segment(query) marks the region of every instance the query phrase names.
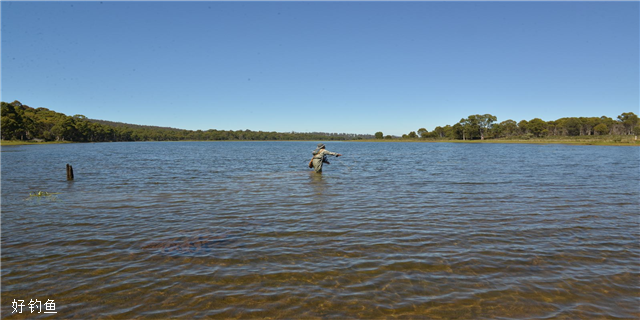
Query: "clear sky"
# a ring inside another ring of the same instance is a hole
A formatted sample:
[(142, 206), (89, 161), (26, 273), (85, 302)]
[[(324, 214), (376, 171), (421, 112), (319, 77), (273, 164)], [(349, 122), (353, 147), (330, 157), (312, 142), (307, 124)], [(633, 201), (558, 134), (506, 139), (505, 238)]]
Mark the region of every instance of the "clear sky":
[(471, 114), (494, 114), (499, 121), (539, 118), (547, 121), (569, 116), (616, 116), (624, 112), (639, 112), (639, 32), (640, 2), (124, 2), (1, 2), (1, 100), (8, 102), (17, 100), (32, 107), (45, 107), (69, 115), (82, 114), (89, 118), (194, 130), (198, 129), (368, 133), (400, 135), (423, 127), (430, 131), (437, 126), (452, 125)]

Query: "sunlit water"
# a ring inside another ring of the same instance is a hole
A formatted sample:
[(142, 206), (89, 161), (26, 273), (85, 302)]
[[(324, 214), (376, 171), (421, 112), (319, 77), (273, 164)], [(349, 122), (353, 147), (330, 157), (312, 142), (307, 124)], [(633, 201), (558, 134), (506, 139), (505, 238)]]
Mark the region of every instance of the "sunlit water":
[[(2, 147), (2, 317), (46, 317), (25, 307), (22, 314), (12, 314), (13, 300), (55, 300), (56, 318), (187, 318), (208, 317), (235, 318), (508, 318), (640, 318), (640, 229), (639, 218), (640, 148), (552, 145), (327, 142), (327, 148), (345, 156), (331, 159), (321, 176), (306, 168), (315, 142), (158, 142), (154, 143), (109, 143)], [(65, 164), (74, 167), (75, 181), (66, 182)], [(30, 197), (36, 191), (59, 193), (46, 197)]]

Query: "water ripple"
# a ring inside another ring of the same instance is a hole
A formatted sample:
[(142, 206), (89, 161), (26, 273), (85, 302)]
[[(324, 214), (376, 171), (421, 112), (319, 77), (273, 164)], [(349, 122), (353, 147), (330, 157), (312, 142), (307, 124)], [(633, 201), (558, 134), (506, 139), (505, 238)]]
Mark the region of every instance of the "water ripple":
[[(345, 155), (330, 164), (323, 175), (312, 174), (304, 166), (314, 143), (299, 142), (184, 143), (125, 143), (3, 147), (2, 178), (2, 312), (10, 315), (12, 299), (56, 299), (59, 316), (67, 318), (419, 318), (441, 319), (496, 318), (506, 319), (593, 318), (639, 318), (640, 289), (639, 201), (640, 161), (634, 148), (557, 146), (370, 143), (328, 143), (328, 147)], [(30, 191), (60, 192), (55, 199), (27, 199)], [(65, 163), (73, 163), (76, 181), (64, 181)], [(273, 153), (274, 161), (256, 162), (255, 155)]]

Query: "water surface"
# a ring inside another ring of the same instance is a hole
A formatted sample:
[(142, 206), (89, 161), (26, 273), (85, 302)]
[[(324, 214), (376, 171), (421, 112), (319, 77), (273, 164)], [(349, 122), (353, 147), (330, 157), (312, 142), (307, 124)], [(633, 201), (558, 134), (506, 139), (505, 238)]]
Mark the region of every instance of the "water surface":
[[(13, 299), (54, 299), (58, 318), (159, 318), (174, 317), (265, 318), (508, 318), (640, 318), (640, 281), (639, 206), (640, 159), (639, 148), (598, 146), (426, 143), (367, 143), (327, 142), (327, 149), (345, 155), (331, 160), (321, 176), (306, 168), (315, 142), (146, 142), (21, 146), (2, 146), (2, 317), (45, 317), (23, 309), (23, 315), (11, 315)], [(65, 164), (74, 167), (75, 181), (66, 182)], [(50, 197), (29, 197), (39, 190), (58, 193)]]

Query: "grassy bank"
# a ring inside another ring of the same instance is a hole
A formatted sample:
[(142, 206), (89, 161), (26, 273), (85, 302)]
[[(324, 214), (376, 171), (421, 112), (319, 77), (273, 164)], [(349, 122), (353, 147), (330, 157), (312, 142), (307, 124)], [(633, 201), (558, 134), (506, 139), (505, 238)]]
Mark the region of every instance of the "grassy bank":
[(36, 145), (53, 144), (57, 144), (72, 143), (74, 142), (62, 141), (46, 141), (40, 142), (34, 141), (14, 140), (0, 140), (0, 145), (3, 146), (25, 145)]

